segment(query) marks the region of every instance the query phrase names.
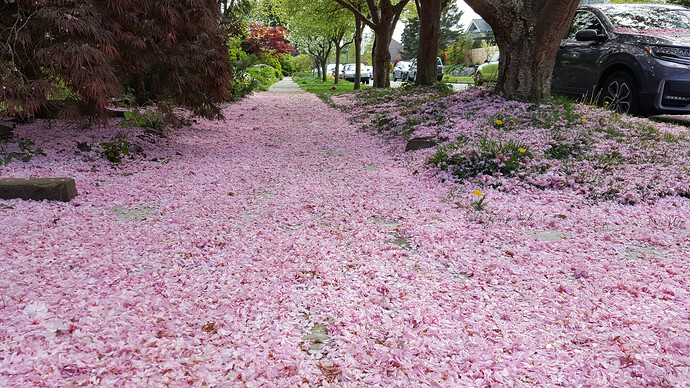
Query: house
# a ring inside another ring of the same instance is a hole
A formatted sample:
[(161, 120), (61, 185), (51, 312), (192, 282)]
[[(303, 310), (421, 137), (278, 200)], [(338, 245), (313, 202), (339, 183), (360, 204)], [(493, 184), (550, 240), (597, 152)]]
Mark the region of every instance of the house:
[(391, 57), (392, 62), (396, 63), (396, 60), (400, 58), (400, 54), (403, 50), (403, 45), (400, 43), (393, 39), (392, 39), (390, 44), (389, 46), (389, 50)]
[(490, 38), (493, 34), (493, 31), (490, 25), (482, 19), (473, 19), (470, 23), (468, 27), (465, 32), (470, 35), (473, 40), (482, 40)]

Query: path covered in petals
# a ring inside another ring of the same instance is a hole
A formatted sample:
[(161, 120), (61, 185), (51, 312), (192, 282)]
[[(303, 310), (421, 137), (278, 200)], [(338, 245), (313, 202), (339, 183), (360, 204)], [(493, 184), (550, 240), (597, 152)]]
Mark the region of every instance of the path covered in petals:
[[(690, 379), (690, 304), (687, 280), (690, 236), (684, 226), (690, 211), (688, 199), (673, 197), (646, 206), (584, 205), (575, 195), (556, 191), (527, 199), (496, 192), (490, 200), (519, 222), (483, 224), (448, 200), (449, 188), (402, 153), (402, 146), (365, 132), (311, 94), (297, 93), (285, 83), (270, 92), (259, 93), (224, 110), (227, 121), (201, 121), (166, 140), (149, 137), (139, 129), (124, 129), (138, 152), (116, 169), (95, 152), (76, 152), (76, 143), (105, 141), (120, 128), (86, 131), (70, 126), (38, 122), (17, 128), (18, 135), (32, 138), (48, 155), (0, 168), (3, 177), (74, 176), (80, 195), (70, 203), (3, 200), (0, 214), (0, 386), (305, 386), (467, 386), (684, 386)], [(679, 218), (666, 219), (670, 207)]]

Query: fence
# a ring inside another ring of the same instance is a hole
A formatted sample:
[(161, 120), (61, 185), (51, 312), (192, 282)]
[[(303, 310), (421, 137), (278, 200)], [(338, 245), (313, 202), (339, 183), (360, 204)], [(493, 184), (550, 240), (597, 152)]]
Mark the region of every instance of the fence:
[(490, 46), (486, 48), (481, 48), (471, 49), (468, 54), (467, 62), (471, 64), (480, 63), (484, 63), (484, 61), (489, 59), (494, 53), (498, 51), (498, 46)]

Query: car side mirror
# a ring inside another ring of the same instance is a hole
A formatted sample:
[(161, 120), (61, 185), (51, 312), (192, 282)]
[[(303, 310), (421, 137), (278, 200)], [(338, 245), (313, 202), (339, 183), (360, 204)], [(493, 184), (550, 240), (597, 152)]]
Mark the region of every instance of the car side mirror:
[(483, 62), (485, 63), (489, 63), (489, 60), (487, 59)]
[(597, 30), (590, 29), (586, 29), (577, 32), (575, 38), (578, 41), (592, 41), (601, 42), (607, 39), (605, 35), (599, 35), (597, 31)]

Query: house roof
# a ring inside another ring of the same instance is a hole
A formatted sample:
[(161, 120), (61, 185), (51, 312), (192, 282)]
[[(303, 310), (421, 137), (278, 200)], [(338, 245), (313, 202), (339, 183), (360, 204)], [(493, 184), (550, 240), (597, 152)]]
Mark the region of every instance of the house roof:
[(393, 39), (392, 39), (390, 44), (389, 47), (389, 51), (391, 55), (391, 61), (395, 61), (398, 56), (403, 49), (404, 48), (402, 44)]
[(473, 19), (470, 23), (468, 27), (466, 32), (478, 32), (483, 33), (492, 31), (492, 29), (490, 25), (482, 19)]

